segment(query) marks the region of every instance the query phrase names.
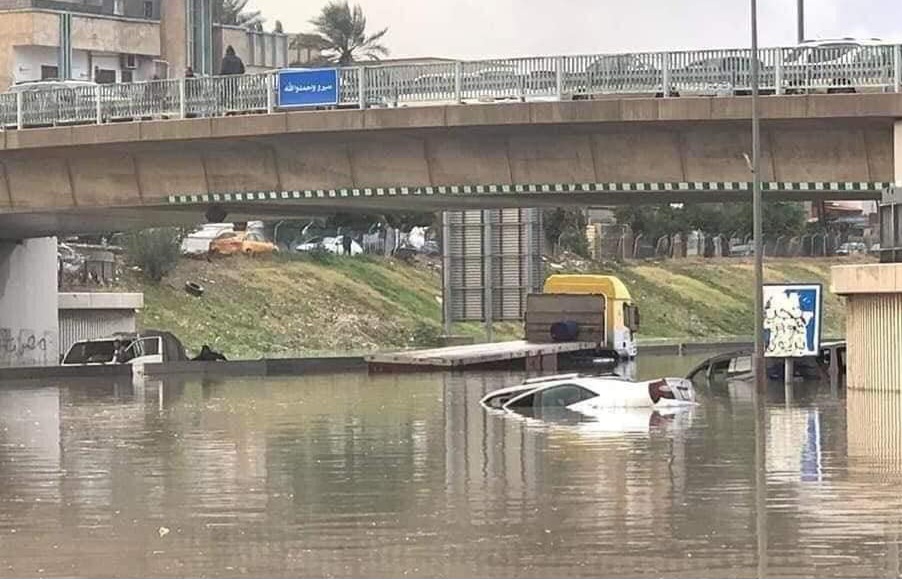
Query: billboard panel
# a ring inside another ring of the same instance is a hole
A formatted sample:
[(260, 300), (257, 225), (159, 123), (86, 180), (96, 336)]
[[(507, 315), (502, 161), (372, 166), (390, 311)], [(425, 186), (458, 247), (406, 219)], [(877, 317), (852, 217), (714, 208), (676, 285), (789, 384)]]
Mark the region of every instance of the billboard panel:
[(541, 215), (538, 209), (498, 209), (490, 210), (450, 211), (443, 214), (443, 239), (444, 273), (443, 294), (446, 321), (519, 321), (523, 319), (527, 294), (541, 291), (543, 280)]

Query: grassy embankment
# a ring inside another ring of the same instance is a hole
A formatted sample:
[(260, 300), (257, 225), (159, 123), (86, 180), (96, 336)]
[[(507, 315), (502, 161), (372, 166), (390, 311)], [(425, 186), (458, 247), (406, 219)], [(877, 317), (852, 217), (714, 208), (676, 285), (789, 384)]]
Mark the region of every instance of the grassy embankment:
[[(721, 259), (700, 261), (681, 260), (617, 266), (612, 269), (627, 284), (642, 313), (642, 337), (664, 337), (709, 339), (732, 336), (750, 336), (753, 323), (754, 270), (751, 260)], [(765, 282), (822, 283), (824, 288), (824, 317), (822, 331), (824, 337), (844, 335), (844, 303), (829, 291), (830, 266), (844, 262), (830, 259), (769, 259), (765, 267)]]
[[(437, 267), (426, 264), (410, 265), (399, 261), (365, 257), (349, 258), (326, 256), (257, 260), (240, 257), (213, 261), (185, 260), (159, 285), (144, 284), (133, 274), (128, 272), (119, 289), (144, 292), (146, 305), (140, 319), (143, 326), (174, 331), (192, 351), (207, 343), (232, 358), (282, 357), (330, 352), (359, 352), (431, 344), (441, 332), (440, 275)], [(583, 271), (606, 271), (620, 275), (630, 289), (642, 310), (642, 338), (710, 339), (748, 334), (752, 323), (752, 266), (748, 260), (698, 260), (589, 265)], [(770, 260), (765, 272), (768, 281), (820, 282), (825, 285), (826, 313), (823, 335), (842, 334), (842, 304), (828, 292), (829, 268), (838, 260)], [(519, 338), (519, 324), (497, 324), (496, 340)], [(194, 298), (183, 291), (185, 281), (202, 283), (206, 291), (202, 298)], [(481, 336), (480, 324), (458, 324), (456, 333)]]
[[(178, 335), (192, 352), (207, 344), (233, 358), (283, 357), (329, 353), (359, 353), (433, 343), (441, 333), (440, 272), (428, 265), (412, 266), (399, 261), (366, 257), (344, 258), (326, 254), (288, 258), (251, 259), (240, 256), (212, 261), (185, 259), (158, 285), (144, 283), (135, 273), (127, 272), (120, 289), (145, 292), (145, 307), (140, 318), (141, 327), (169, 330)], [(193, 281), (202, 285), (206, 291), (199, 299), (184, 292), (185, 281)], [(513, 325), (500, 328), (502, 338), (512, 338), (519, 327)], [(466, 324), (459, 329), (464, 333), (479, 335), (478, 325)]]

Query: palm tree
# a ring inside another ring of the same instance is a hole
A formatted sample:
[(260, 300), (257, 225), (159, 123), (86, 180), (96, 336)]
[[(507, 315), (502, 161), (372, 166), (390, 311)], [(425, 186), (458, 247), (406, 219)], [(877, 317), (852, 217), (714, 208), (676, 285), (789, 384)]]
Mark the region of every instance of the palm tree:
[(340, 65), (348, 65), (361, 58), (376, 60), (389, 54), (389, 50), (379, 42), (387, 32), (387, 27), (371, 35), (366, 35), (366, 19), (359, 4), (351, 8), (347, 0), (332, 0), (322, 10), (321, 14), (311, 21), (315, 28), (329, 60)]
[(288, 64), (291, 66), (321, 66), (330, 65), (330, 61), (322, 58), (321, 54), (325, 47), (323, 39), (318, 34), (299, 33), (291, 35), (289, 43), (289, 47), (293, 52), (292, 61)]
[(214, 21), (222, 24), (240, 26), (247, 28), (253, 28), (257, 25), (262, 23), (264, 19), (260, 10), (246, 10), (247, 5), (249, 0), (214, 0), (213, 5)]

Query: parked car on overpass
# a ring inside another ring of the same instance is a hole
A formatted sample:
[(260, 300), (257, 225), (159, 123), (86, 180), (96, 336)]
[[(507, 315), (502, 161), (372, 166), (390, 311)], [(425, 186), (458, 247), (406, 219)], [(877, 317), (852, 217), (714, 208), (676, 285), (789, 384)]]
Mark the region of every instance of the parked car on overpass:
[(893, 47), (885, 44), (880, 39), (863, 39), (843, 38), (843, 39), (807, 41), (783, 56), (783, 71), (784, 81), (791, 91), (824, 92), (830, 93), (855, 92), (865, 85), (890, 88), (894, 81)]
[(650, 59), (642, 55), (634, 54), (605, 55), (589, 65), (586, 70), (586, 92), (590, 94), (597, 93), (658, 93), (662, 91), (663, 74), (659, 67), (655, 66)]
[[(751, 93), (751, 71), (753, 59), (747, 56), (721, 55), (694, 61), (683, 67), (672, 70), (671, 81), (675, 91), (680, 95), (718, 96), (747, 95)], [(775, 90), (775, 70), (758, 60), (760, 94), (773, 94)]]

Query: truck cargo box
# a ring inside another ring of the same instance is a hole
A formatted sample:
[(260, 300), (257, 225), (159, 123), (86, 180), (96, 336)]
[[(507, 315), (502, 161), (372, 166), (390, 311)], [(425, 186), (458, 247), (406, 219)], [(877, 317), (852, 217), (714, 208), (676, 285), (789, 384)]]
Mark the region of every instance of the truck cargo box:
[(604, 343), (606, 339), (605, 306), (605, 295), (537, 294), (532, 294), (527, 297), (527, 306), (525, 320), (525, 338), (530, 343), (549, 343), (553, 341), (551, 330), (553, 324), (563, 322), (575, 322), (578, 329), (575, 341), (586, 342)]

